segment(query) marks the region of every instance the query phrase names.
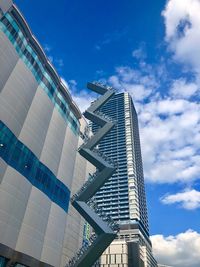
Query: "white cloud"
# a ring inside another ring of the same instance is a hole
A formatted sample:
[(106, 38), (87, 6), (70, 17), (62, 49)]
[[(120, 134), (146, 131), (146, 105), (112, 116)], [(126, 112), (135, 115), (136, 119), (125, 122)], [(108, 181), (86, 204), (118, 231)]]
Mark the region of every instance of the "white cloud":
[[(142, 101), (151, 95), (158, 87), (158, 83), (156, 79), (155, 75), (149, 65), (145, 65), (144, 67), (144, 71), (143, 72), (139, 70), (128, 67), (121, 66), (116, 68), (116, 74), (112, 76), (108, 79), (108, 81), (112, 86), (120, 91), (125, 91), (129, 92), (135, 101)], [(141, 62), (141, 64), (146, 64), (143, 62)]]
[(181, 98), (185, 98), (187, 99), (196, 94), (200, 87), (196, 82), (187, 83), (187, 82), (184, 78), (180, 78), (180, 79), (174, 81), (172, 85), (171, 92), (171, 94), (175, 97)]
[(172, 204), (177, 203), (181, 204), (181, 207), (185, 209), (191, 210), (195, 209), (200, 208), (200, 192), (193, 189), (191, 190), (189, 189), (182, 192), (165, 196), (161, 198), (162, 203), (167, 204)]
[(142, 84), (132, 84), (126, 83), (128, 84), (123, 84), (123, 88), (124, 87), (126, 91), (131, 92), (131, 93), (133, 96), (135, 100), (140, 101), (146, 99), (152, 92), (152, 88), (144, 88), (146, 87)]
[(200, 74), (200, 14), (200, 0), (169, 0), (162, 14), (164, 16), (166, 29), (166, 40), (169, 44), (170, 49), (174, 52), (174, 55), (177, 60), (183, 63), (190, 64), (197, 73)]
[(82, 112), (83, 112), (90, 106), (91, 102), (95, 100), (95, 97), (94, 97), (86, 91), (84, 90), (80, 90), (82, 91), (78, 91), (80, 92), (76, 94), (72, 94), (73, 99), (77, 104), (81, 111)]
[(197, 232), (192, 230), (188, 230), (188, 231), (179, 234), (175, 236), (170, 236), (166, 237), (162, 235), (155, 235), (151, 237), (151, 239), (153, 247), (153, 251), (158, 263), (160, 263), (176, 267), (199, 267), (200, 259), (200, 234)]
[(145, 175), (146, 180), (157, 183), (171, 183), (178, 182), (189, 183), (194, 181), (200, 179), (200, 164), (198, 163), (200, 160), (199, 154), (200, 126), (200, 105), (196, 103), (181, 99), (171, 99), (173, 98), (163, 99), (161, 98), (156, 100), (152, 100), (148, 103), (137, 103), (137, 107), (140, 125), (140, 133)]
[(132, 55), (133, 57), (139, 60), (142, 60), (146, 58), (145, 44), (143, 42), (138, 49), (133, 50)]

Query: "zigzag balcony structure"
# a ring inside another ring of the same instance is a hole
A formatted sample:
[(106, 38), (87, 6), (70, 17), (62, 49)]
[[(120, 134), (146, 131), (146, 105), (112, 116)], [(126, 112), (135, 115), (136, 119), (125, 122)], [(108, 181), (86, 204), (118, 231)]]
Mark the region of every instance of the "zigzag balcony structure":
[(95, 194), (114, 173), (116, 170), (116, 165), (96, 148), (99, 143), (111, 129), (115, 126), (116, 123), (102, 113), (98, 111), (115, 93), (114, 89), (96, 82), (92, 83), (88, 83), (87, 88), (101, 95), (96, 101), (92, 103), (90, 107), (85, 111), (84, 116), (100, 127), (95, 135), (85, 141), (79, 149), (79, 153), (97, 168), (97, 170), (94, 174), (90, 176), (88, 180), (76, 194), (70, 199), (73, 206), (91, 226), (95, 233), (91, 236), (87, 247), (83, 246), (68, 263), (65, 267), (91, 267), (116, 237), (119, 229), (119, 226), (98, 207), (96, 203), (93, 202), (92, 198)]

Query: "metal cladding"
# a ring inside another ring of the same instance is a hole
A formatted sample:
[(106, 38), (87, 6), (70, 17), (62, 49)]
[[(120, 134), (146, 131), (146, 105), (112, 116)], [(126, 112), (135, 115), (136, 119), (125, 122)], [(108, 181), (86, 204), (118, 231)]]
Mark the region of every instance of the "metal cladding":
[(65, 267), (91, 267), (115, 238), (120, 227), (98, 207), (96, 203), (91, 199), (94, 195), (114, 173), (116, 169), (115, 163), (109, 159), (106, 155), (102, 154), (96, 147), (98, 144), (110, 130), (114, 127), (115, 123), (108, 117), (97, 110), (112, 97), (116, 93), (113, 89), (99, 83), (94, 82), (87, 84), (87, 88), (101, 95), (96, 101), (92, 103), (90, 107), (85, 111), (84, 115), (85, 117), (101, 127), (91, 138), (87, 139), (79, 149), (79, 153), (96, 167), (97, 171), (89, 177), (87, 182), (82, 187), (71, 199), (71, 202), (73, 206), (84, 218), (91, 226), (95, 232), (91, 237), (87, 246), (83, 246), (68, 263)]

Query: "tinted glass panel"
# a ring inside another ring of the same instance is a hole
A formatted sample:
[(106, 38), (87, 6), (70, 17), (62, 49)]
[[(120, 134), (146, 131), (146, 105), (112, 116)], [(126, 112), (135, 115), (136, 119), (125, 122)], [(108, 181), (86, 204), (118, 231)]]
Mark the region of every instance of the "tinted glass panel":
[(19, 141), (16, 137), (4, 123), (0, 120), (0, 155), (6, 163), (14, 168), (25, 177), (27, 178), (32, 185), (36, 187), (49, 197), (53, 201), (67, 212), (69, 203), (70, 196), (70, 192), (67, 186), (66, 186), (53, 174), (49, 168), (48, 168), (42, 163), (39, 160), (23, 143)]

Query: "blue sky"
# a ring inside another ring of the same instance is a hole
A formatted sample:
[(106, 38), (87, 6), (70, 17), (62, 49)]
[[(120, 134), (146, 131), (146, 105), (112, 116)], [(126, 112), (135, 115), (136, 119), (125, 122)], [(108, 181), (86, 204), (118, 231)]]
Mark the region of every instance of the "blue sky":
[[(119, 91), (126, 90), (132, 95), (139, 117), (142, 149), (151, 235), (156, 255), (159, 261), (179, 267), (197, 267), (200, 261), (200, 243), (200, 121), (200, 4), (199, 0), (164, 0), (156, 1), (148, 0), (133, 1), (129, 0), (119, 1), (92, 0), (84, 1), (77, 0), (73, 1), (62, 0), (58, 1), (28, 1), (16, 0), (15, 2), (25, 17), (32, 31), (37, 38), (60, 75), (69, 88), (80, 107), (83, 111), (94, 97), (85, 87), (87, 81), (99, 80), (109, 83)], [(173, 252), (166, 253), (166, 247), (180, 248), (182, 253), (177, 254)], [(196, 240), (194, 247), (188, 245)], [(189, 263), (185, 260), (189, 252)]]

